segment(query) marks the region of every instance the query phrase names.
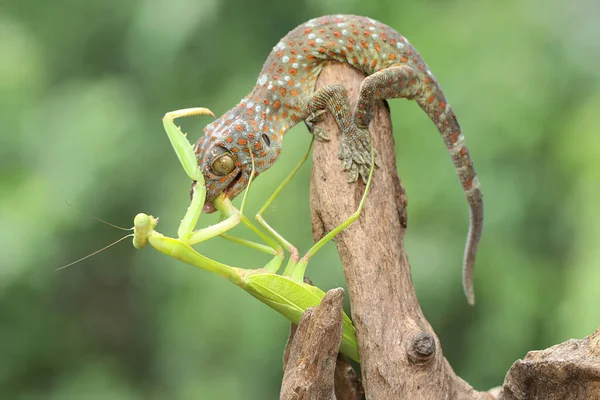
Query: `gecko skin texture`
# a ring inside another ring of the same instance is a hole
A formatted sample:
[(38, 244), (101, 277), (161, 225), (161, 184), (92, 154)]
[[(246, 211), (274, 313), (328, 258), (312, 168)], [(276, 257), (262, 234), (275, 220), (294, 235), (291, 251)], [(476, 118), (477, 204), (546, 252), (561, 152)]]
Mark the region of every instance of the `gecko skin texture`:
[[(316, 18), (297, 27), (278, 42), (269, 55), (259, 75), (254, 89), (233, 108), (204, 128), (205, 135), (194, 146), (200, 168), (206, 180), (208, 205), (205, 211), (211, 211), (210, 201), (222, 194), (234, 198), (243, 191), (249, 182), (253, 157), (256, 176), (271, 167), (279, 157), (286, 131), (303, 120), (317, 140), (328, 140), (328, 135), (313, 124), (323, 118), (323, 112), (331, 112), (342, 132), (338, 156), (342, 161), (343, 169), (348, 171), (348, 182), (356, 181), (359, 176), (366, 180), (370, 167), (370, 135), (367, 128), (373, 116), (373, 103), (379, 99), (404, 98), (416, 101), (437, 127), (450, 154), (470, 208), (470, 226), (463, 264), (463, 284), (469, 303), (474, 304), (473, 269), (477, 247), (483, 227), (483, 210), (482, 195), (470, 155), (465, 145), (465, 140), (455, 115), (433, 74), (415, 49), (408, 40), (389, 26), (369, 18), (350, 15), (336, 15)], [(336, 61), (349, 64), (367, 75), (361, 86), (356, 106), (351, 109), (346, 90), (342, 84), (333, 84), (315, 91), (315, 84), (321, 70), (327, 61)]]

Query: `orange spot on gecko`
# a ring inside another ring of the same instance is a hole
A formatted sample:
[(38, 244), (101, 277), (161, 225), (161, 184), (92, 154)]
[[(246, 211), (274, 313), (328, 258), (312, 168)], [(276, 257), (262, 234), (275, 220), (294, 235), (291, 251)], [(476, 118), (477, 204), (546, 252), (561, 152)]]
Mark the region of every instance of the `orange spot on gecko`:
[(247, 144), (247, 140), (243, 138), (239, 138), (237, 142), (238, 145), (243, 146)]
[(373, 59), (371, 63), (371, 68), (375, 69), (374, 68), (376, 67), (377, 63), (377, 59)]
[(314, 40), (309, 40), (308, 44), (312, 47), (315, 47), (316, 43)]
[(297, 54), (297, 50), (295, 49), (291, 49), (290, 52), (291, 54), (296, 55)]
[(287, 118), (288, 116), (288, 112), (286, 111), (285, 110), (282, 114), (283, 119), (284, 118)]
[(255, 150), (260, 150), (262, 146), (261, 146), (260, 142), (256, 142), (254, 145)]
[(292, 40), (291, 39), (288, 43), (289, 46), (293, 46), (294, 45), (294, 41)]
[(334, 31), (334, 36), (338, 38), (339, 38), (341, 37), (341, 33), (338, 31)]
[(239, 132), (242, 132), (243, 130), (243, 126), (241, 124), (237, 124), (236, 126), (235, 124), (235, 130)]
[(281, 87), (280, 89), (280, 93), (282, 96), (286, 96), (287, 92), (287, 89), (285, 87)]
[(406, 63), (408, 61), (406, 57), (402, 57), (400, 60), (401, 62)]
[(281, 58), (283, 55), (284, 54), (283, 51), (281, 51), (281, 50), (277, 52), (276, 55), (278, 58)]
[[(254, 133), (250, 132), (249, 134), (248, 132), (248, 138), (253, 139), (255, 137)], [(254, 122), (256, 121), (251, 121)]]
[(291, 75), (295, 75), (297, 74), (297, 70), (293, 68), (290, 68), (289, 72)]
[(382, 40), (385, 42), (387, 41), (387, 34), (384, 32), (382, 32), (381, 35)]
[(308, 27), (310, 28), (306, 28), (304, 31), (305, 34), (308, 34), (312, 32), (312, 28)]
[(224, 140), (228, 143), (232, 143), (233, 141), (234, 140), (230, 137), (228, 137)]
[(321, 53), (325, 53), (326, 52), (326, 48), (325, 47), (321, 47), (317, 50)]
[(288, 81), (288, 83), (289, 86), (294, 86), (295, 84), (296, 83), (292, 80)]
[(367, 48), (367, 44), (366, 41), (363, 40), (360, 42), (361, 46), (361, 47), (366, 48)]
[(440, 110), (441, 109), (445, 109), (446, 105), (445, 101), (441, 100), (439, 103)]
[(395, 46), (397, 42), (396, 39), (392, 38), (390, 43), (391, 43), (392, 46)]
[(396, 58), (396, 54), (392, 53), (389, 55), (389, 59), (391, 60), (395, 60)]
[(436, 96), (432, 95), (427, 99), (427, 101), (429, 104), (433, 103), (434, 99), (435, 101), (435, 97)]
[(291, 90), (290, 94), (295, 97), (295, 96), (299, 95), (298, 94), (297, 90), (293, 89), (294, 90)]
[(424, 81), (425, 83), (429, 83), (431, 82), (431, 78), (427, 76), (428, 77), (425, 77)]
[(375, 50), (378, 52), (380, 52), (380, 47), (379, 43), (375, 43), (374, 46)]
[(281, 104), (279, 100), (276, 100), (273, 104), (273, 108), (276, 110), (278, 110), (281, 106)]

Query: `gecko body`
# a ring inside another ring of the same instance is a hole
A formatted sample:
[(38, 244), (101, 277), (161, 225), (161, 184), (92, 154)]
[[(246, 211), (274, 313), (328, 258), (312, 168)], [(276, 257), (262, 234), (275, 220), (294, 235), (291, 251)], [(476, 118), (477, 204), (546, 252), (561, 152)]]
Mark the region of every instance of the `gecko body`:
[[(370, 137), (367, 127), (373, 116), (373, 103), (379, 99), (404, 98), (416, 101), (436, 125), (450, 154), (470, 207), (470, 225), (463, 267), (463, 284), (469, 302), (474, 303), (473, 280), (473, 266), (483, 224), (483, 210), (482, 195), (474, 168), (456, 117), (433, 74), (415, 49), (408, 40), (389, 26), (369, 18), (349, 15), (335, 15), (313, 19), (295, 28), (278, 42), (269, 55), (259, 75), (254, 89), (233, 108), (204, 128), (205, 134), (194, 146), (200, 168), (206, 180), (207, 204), (205, 211), (211, 211), (211, 200), (222, 194), (234, 199), (248, 184), (254, 158), (256, 176), (265, 171), (277, 161), (282, 149), (283, 139), (287, 131), (298, 123), (304, 121), (317, 140), (327, 140), (327, 133), (314, 126), (326, 111), (331, 112), (342, 132), (338, 156), (348, 174), (349, 183), (368, 176), (370, 167)], [(342, 84), (334, 84), (315, 90), (315, 84), (322, 67), (330, 60), (349, 64), (367, 75), (361, 86), (355, 108), (350, 107), (346, 90)]]

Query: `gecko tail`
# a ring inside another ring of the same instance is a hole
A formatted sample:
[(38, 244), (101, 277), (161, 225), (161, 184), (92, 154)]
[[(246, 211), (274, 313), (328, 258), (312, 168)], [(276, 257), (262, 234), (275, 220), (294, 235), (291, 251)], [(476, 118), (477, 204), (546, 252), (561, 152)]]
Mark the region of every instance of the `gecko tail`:
[(463, 190), (467, 198), (470, 210), (470, 223), (463, 261), (463, 286), (469, 305), (475, 304), (474, 283), (474, 267), (477, 250), (483, 227), (483, 207), (482, 194), (469, 152), (466, 146), (465, 139), (454, 112), (450, 106), (438, 84), (434, 82), (430, 84), (429, 91), (424, 91), (422, 95), (416, 97), (415, 99), (419, 105), (436, 125), (450, 155)]
[(470, 222), (468, 235), (465, 249), (463, 265), (463, 288), (468, 302), (471, 306), (475, 304), (474, 281), (474, 267), (478, 245), (482, 234), (483, 226), (483, 197), (477, 179), (475, 178), (472, 189), (466, 193), (470, 209)]

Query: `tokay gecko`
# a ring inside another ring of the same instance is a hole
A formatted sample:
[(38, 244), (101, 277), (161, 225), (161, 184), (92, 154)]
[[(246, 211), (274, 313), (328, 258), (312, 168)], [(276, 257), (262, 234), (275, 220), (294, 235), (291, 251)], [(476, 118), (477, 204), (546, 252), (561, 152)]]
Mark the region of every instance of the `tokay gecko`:
[[(205, 213), (215, 210), (210, 201), (222, 194), (234, 199), (248, 185), (254, 159), (256, 176), (271, 167), (279, 157), (286, 131), (303, 120), (317, 140), (328, 140), (327, 133), (314, 126), (328, 110), (333, 115), (342, 132), (338, 154), (351, 182), (369, 175), (371, 159), (368, 126), (373, 116), (373, 103), (379, 99), (402, 98), (415, 100), (437, 127), (450, 154), (470, 207), (470, 225), (463, 263), (463, 284), (469, 303), (474, 304), (473, 267), (483, 224), (483, 207), (481, 190), (462, 132), (455, 115), (433, 74), (415, 49), (408, 40), (389, 26), (369, 18), (349, 15), (337, 15), (315, 18), (295, 28), (277, 43), (269, 55), (252, 91), (233, 108), (204, 128), (205, 135), (199, 139), (194, 148), (200, 168), (206, 180), (207, 195)], [(327, 61), (336, 61), (348, 64), (368, 75), (362, 83), (355, 108), (350, 107), (346, 89), (342, 84), (332, 84), (316, 91), (315, 84), (321, 70)]]

